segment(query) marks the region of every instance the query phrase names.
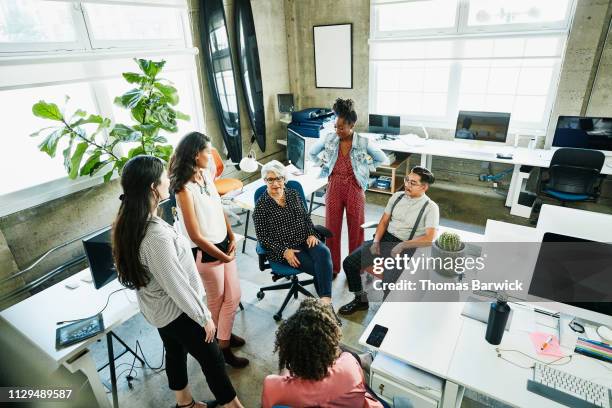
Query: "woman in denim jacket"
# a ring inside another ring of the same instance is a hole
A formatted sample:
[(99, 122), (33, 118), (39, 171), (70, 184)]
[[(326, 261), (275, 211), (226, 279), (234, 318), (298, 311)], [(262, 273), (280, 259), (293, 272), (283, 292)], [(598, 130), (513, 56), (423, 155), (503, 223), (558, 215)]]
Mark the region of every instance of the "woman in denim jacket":
[(333, 236), (327, 239), (326, 243), (332, 255), (334, 277), (339, 273), (341, 266), (340, 254), (342, 245), (340, 241), (344, 210), (346, 209), (349, 240), (349, 254), (357, 249), (364, 241), (364, 232), (360, 225), (364, 223), (365, 192), (367, 188), (370, 171), (374, 171), (376, 167), (389, 162), (387, 157), (380, 149), (368, 144), (368, 139), (357, 134), (354, 130), (354, 126), (357, 120), (357, 115), (354, 109), (354, 102), (350, 99), (345, 100), (338, 98), (334, 104), (333, 109), (337, 116), (335, 134), (329, 134), (312, 147), (309, 153), (312, 160), (322, 167), (320, 177), (330, 177), (326, 197), (326, 227), (332, 232)]

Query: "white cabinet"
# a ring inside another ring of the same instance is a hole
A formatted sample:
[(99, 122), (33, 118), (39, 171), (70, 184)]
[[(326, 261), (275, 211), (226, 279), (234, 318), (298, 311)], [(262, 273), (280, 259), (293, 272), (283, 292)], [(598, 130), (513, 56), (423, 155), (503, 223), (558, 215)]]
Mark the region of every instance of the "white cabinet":
[(411, 401), (415, 408), (439, 408), (441, 399), (444, 380), (392, 358), (380, 352), (374, 360), (371, 366), (370, 377), (370, 386), (374, 392), (391, 404), (395, 396), (406, 397)]

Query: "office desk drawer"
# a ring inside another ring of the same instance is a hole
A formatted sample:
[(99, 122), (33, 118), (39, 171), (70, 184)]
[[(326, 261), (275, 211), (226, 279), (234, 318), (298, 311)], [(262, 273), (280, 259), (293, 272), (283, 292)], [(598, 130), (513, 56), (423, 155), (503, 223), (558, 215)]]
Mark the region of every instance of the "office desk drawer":
[(409, 398), (415, 408), (438, 408), (438, 401), (400, 384), (385, 376), (383, 376), (377, 373), (372, 373), (371, 384), (371, 389), (388, 402), (392, 404), (394, 397), (399, 396)]

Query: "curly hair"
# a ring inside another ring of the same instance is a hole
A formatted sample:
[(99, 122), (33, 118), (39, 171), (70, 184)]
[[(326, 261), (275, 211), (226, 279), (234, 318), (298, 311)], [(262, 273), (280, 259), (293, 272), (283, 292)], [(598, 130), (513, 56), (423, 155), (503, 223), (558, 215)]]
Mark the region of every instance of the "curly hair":
[(337, 98), (332, 108), (336, 115), (344, 120), (347, 124), (351, 125), (357, 122), (357, 114), (354, 108), (354, 101), (351, 99), (345, 99)]
[(274, 351), (279, 353), (279, 370), (288, 369), (291, 375), (299, 378), (318, 381), (328, 376), (328, 370), (335, 362), (339, 354), (339, 344), (342, 336), (340, 328), (337, 323), (328, 306), (313, 298), (306, 298), (300, 305), (296, 313), (282, 323), (277, 330)]
[(171, 192), (177, 193), (181, 191), (186, 183), (191, 179), (197, 170), (195, 160), (197, 154), (211, 145), (211, 139), (207, 136), (201, 133), (193, 131), (184, 136), (178, 144), (170, 160), (168, 173), (170, 180), (170, 188)]

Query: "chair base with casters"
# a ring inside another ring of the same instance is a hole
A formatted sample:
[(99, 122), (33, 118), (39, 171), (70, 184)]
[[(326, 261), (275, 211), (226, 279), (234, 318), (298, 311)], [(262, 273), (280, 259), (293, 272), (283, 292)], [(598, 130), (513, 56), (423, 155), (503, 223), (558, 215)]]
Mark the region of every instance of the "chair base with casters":
[(259, 267), (261, 271), (272, 268), (273, 282), (283, 278), (291, 280), (288, 282), (262, 287), (257, 294), (257, 299), (262, 300), (265, 296), (265, 291), (271, 291), (289, 289), (289, 290), (280, 308), (277, 313), (272, 316), (276, 322), (282, 320), (282, 313), (291, 298), (297, 299), (299, 293), (309, 297), (315, 297), (312, 293), (305, 289), (304, 286), (314, 284), (314, 279), (299, 280), (297, 276), (301, 271), (290, 266), (280, 263), (267, 261), (265, 255), (265, 251), (258, 243), (256, 250), (259, 257)]

